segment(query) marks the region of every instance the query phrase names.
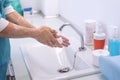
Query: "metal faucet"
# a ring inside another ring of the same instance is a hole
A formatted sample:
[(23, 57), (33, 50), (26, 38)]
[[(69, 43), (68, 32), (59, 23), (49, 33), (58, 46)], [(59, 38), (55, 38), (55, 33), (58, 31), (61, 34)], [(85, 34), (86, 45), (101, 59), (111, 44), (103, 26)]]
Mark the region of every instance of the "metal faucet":
[(81, 46), (79, 47), (79, 51), (87, 50), (86, 49), (84, 46), (84, 39), (82, 34), (77, 28), (76, 30), (76, 26), (75, 28), (72, 24), (68, 23), (64, 23), (59, 29), (59, 31), (62, 31), (65, 26), (71, 26), (72, 30), (73, 28), (81, 38)]

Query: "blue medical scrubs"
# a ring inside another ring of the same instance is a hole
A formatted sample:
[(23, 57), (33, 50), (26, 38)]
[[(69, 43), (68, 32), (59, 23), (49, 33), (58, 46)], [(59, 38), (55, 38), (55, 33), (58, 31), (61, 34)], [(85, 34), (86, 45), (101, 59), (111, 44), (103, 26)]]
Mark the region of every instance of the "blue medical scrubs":
[[(6, 80), (6, 74), (8, 63), (10, 59), (10, 46), (9, 39), (8, 38), (4, 38), (0, 37), (0, 80)], [(10, 5), (10, 4), (9, 0), (0, 0), (0, 18), (5, 18), (4, 8)]]

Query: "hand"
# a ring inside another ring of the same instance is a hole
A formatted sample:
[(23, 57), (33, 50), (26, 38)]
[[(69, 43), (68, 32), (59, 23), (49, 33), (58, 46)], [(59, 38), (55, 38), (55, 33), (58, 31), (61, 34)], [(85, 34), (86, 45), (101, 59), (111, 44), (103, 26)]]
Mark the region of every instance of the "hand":
[(35, 32), (34, 37), (36, 40), (44, 44), (49, 46), (54, 47), (54, 46), (57, 41), (51, 32), (51, 28), (45, 26), (41, 26), (43, 27), (38, 28), (33, 32)]
[[(69, 44), (69, 40), (66, 38), (62, 36), (59, 36), (57, 35), (57, 31), (55, 31), (55, 30), (45, 26), (42, 27), (35, 30), (37, 31), (35, 31), (36, 33), (34, 38), (40, 42), (46, 45), (53, 47), (61, 47), (66, 46), (66, 48)], [(57, 41), (57, 37), (58, 38), (61, 37), (63, 39), (63, 43), (61, 44)]]
[(61, 37), (63, 42), (62, 43), (61, 45), (59, 42), (56, 42), (60, 44), (56, 44), (55, 48), (56, 47), (60, 47), (60, 45), (63, 46), (68, 47), (70, 45), (69, 40), (65, 37), (61, 35), (58, 35), (56, 30), (52, 29), (51, 32), (55, 38), (60, 38)]
[[(63, 43), (61, 44), (62, 46), (68, 47), (70, 45), (69, 40), (65, 37), (61, 35), (59, 35), (57, 34), (57, 31), (54, 30), (52, 29), (51, 31), (53, 35), (55, 38), (60, 38), (61, 36)], [(59, 45), (60, 45), (60, 44)]]
[(59, 38), (62, 38), (62, 43), (60, 44), (66, 47), (68, 47), (70, 45), (69, 40), (65, 37), (61, 35), (56, 36)]

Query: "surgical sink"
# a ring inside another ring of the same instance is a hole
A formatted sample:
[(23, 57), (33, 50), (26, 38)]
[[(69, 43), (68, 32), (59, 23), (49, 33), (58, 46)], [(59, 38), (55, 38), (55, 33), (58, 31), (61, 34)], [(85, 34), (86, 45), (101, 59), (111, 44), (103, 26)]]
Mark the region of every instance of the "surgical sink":
[(88, 47), (87, 51), (77, 52), (77, 51), (75, 52), (71, 47), (61, 48), (52, 48), (48, 46), (40, 44), (28, 44), (26, 45), (22, 45), (20, 48), (22, 54), (26, 64), (26, 66), (30, 75), (31, 79), (32, 80), (65, 80), (72, 79), (74, 78), (83, 76), (92, 74), (100, 72), (98, 71), (100, 70), (92, 65), (92, 60), (91, 51)]

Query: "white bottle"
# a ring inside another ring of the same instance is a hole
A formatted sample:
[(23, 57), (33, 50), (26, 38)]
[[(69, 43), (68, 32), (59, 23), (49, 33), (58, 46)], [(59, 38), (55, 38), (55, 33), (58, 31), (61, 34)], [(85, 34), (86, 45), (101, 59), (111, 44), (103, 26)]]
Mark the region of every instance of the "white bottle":
[(24, 18), (30, 18), (32, 15), (32, 7), (27, 7), (29, 8), (24, 8), (23, 13)]
[(94, 50), (99, 49), (104, 49), (106, 36), (105, 33), (103, 33), (102, 29), (99, 23), (97, 26), (96, 24), (96, 31), (95, 29), (93, 44), (94, 42)]
[(93, 45), (93, 35), (96, 24), (96, 20), (86, 20), (85, 23), (85, 44), (88, 45)]

